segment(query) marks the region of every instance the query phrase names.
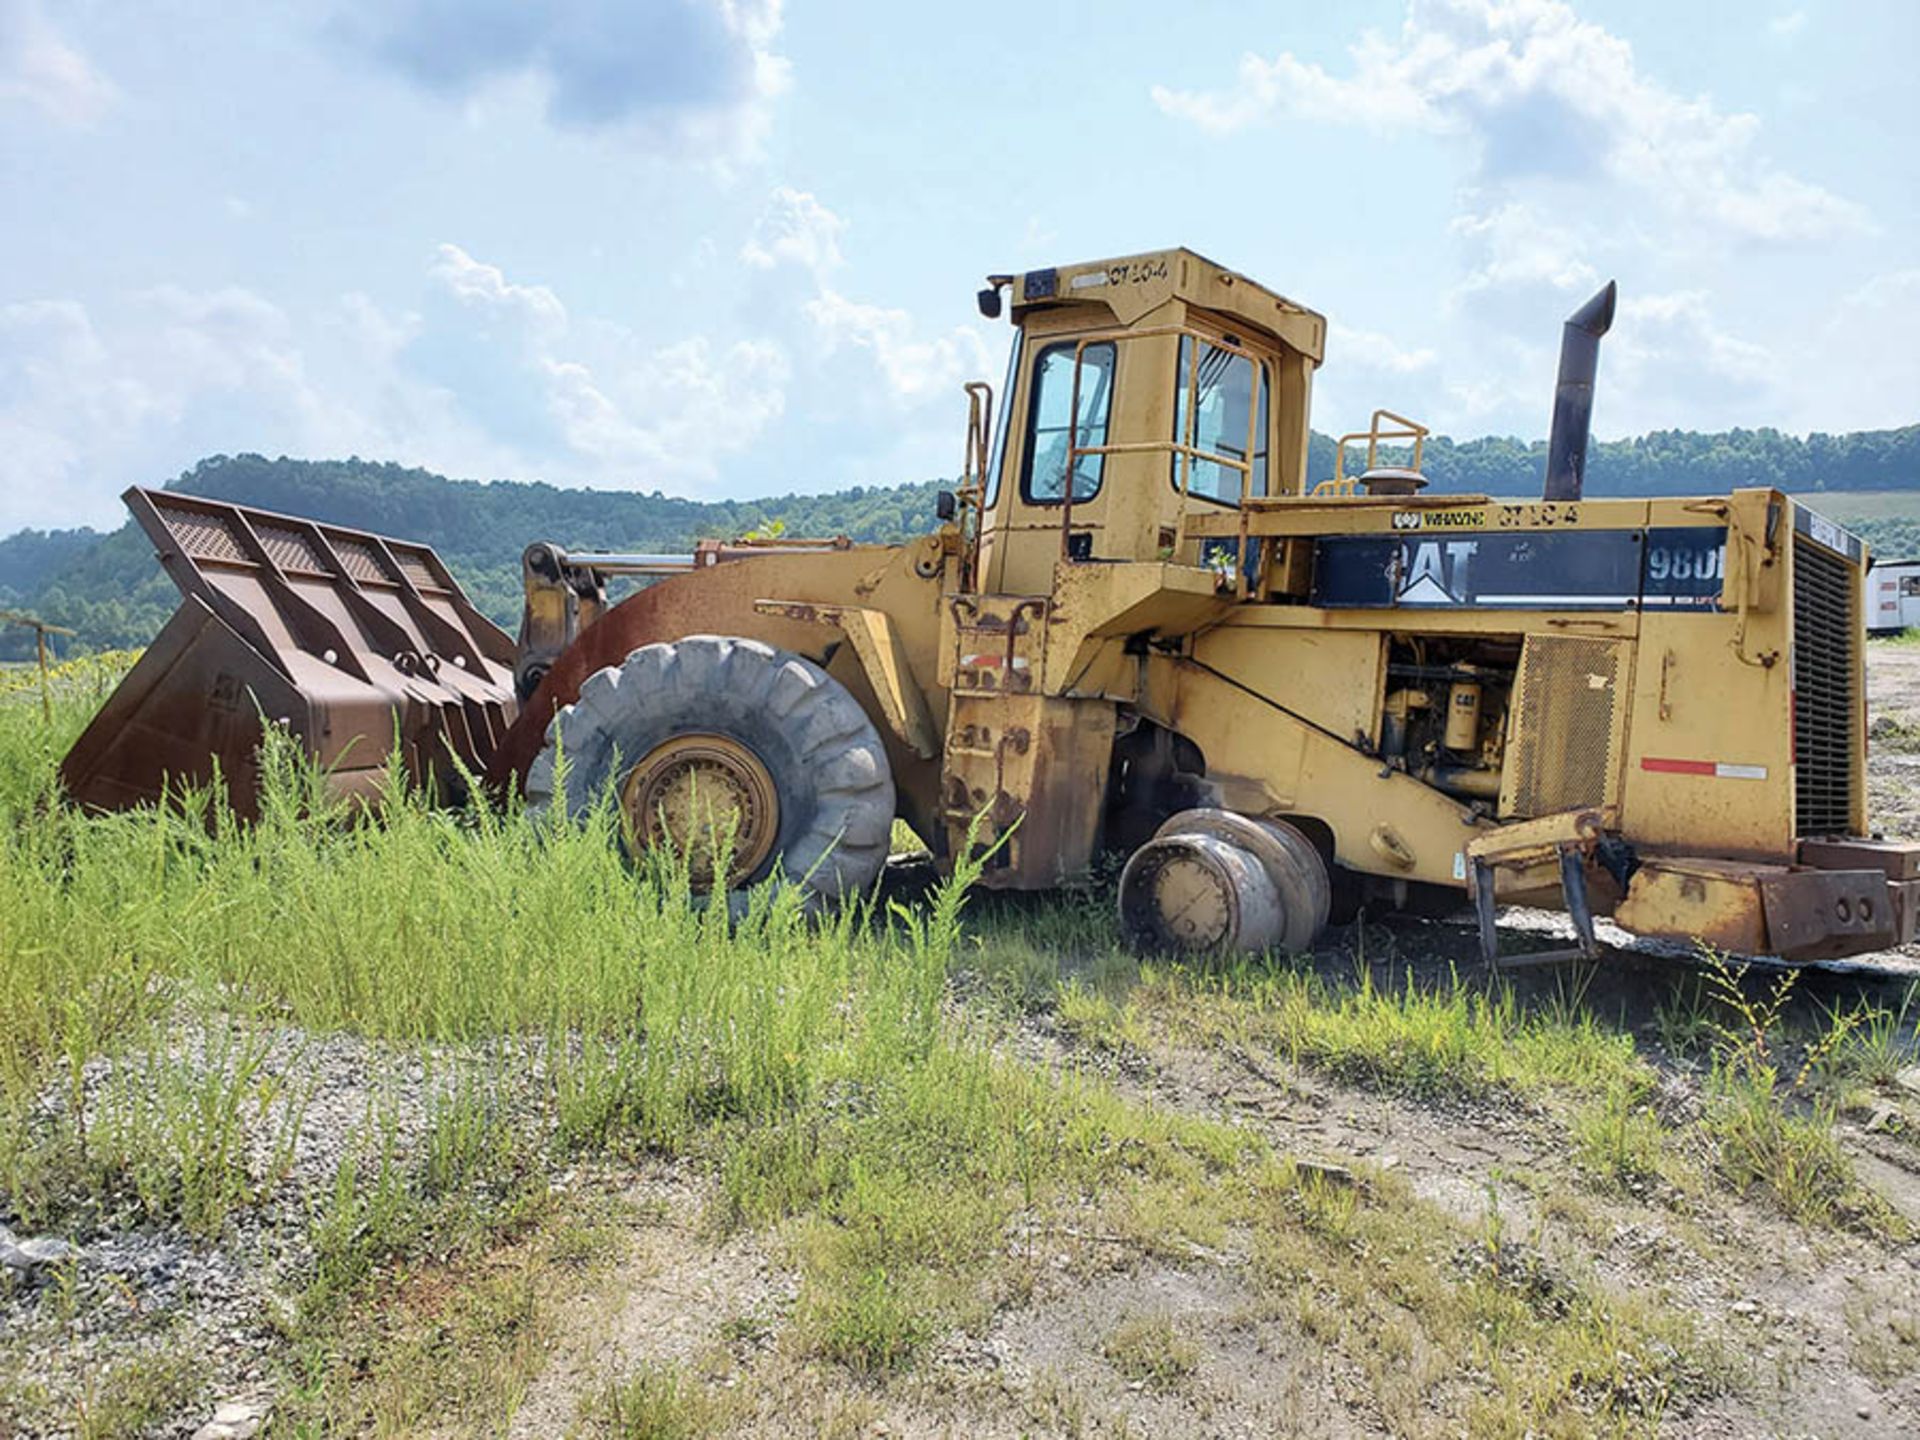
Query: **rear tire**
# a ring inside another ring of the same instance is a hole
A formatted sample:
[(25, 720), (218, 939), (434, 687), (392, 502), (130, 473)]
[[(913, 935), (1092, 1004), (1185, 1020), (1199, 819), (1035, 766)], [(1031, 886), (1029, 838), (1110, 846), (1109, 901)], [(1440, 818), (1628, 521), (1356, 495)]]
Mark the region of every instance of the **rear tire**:
[[(1245, 893), (1245, 918), (1204, 926), (1214, 938), (1206, 943), (1253, 951), (1276, 947), (1290, 954), (1308, 951), (1328, 923), (1333, 892), (1325, 861), (1307, 836), (1286, 821), (1256, 818), (1217, 808), (1198, 808), (1177, 813), (1162, 823), (1149, 845), (1135, 854), (1122, 878), (1120, 900), (1123, 928), (1136, 944), (1157, 948), (1203, 948), (1183, 939), (1171, 917), (1159, 913), (1160, 874), (1168, 859), (1147, 854), (1154, 845), (1203, 837), (1222, 842), (1256, 861), (1268, 885), (1256, 885)], [(1270, 886), (1275, 909), (1272, 927), (1252, 919), (1269, 913), (1266, 895)]]
[(1251, 817), (1219, 808), (1200, 808), (1174, 814), (1160, 826), (1155, 838), (1184, 833), (1211, 834), (1252, 853), (1259, 859), (1276, 889), (1284, 916), (1277, 944), (1291, 954), (1309, 950), (1328, 922), (1332, 896), (1326, 868), (1315, 846), (1298, 830), (1284, 821)]
[(1181, 831), (1158, 835), (1133, 853), (1121, 874), (1117, 898), (1122, 929), (1130, 945), (1141, 951), (1196, 954), (1267, 950), (1279, 943), (1285, 919), (1283, 905), (1264, 865), (1252, 851), (1210, 832)]
[[(870, 888), (887, 859), (896, 793), (879, 733), (850, 691), (809, 660), (751, 639), (705, 635), (646, 646), (586, 679), (575, 703), (559, 710), (526, 780), (529, 809), (581, 817), (611, 786), (622, 806), (627, 842), (637, 848), (688, 832), (671, 827), (666, 806), (677, 803), (685, 821), (690, 798), (722, 799), (739, 822), (728, 889), (752, 884), (779, 870), (822, 899), (836, 899)], [(566, 756), (565, 794), (555, 794), (556, 755)]]

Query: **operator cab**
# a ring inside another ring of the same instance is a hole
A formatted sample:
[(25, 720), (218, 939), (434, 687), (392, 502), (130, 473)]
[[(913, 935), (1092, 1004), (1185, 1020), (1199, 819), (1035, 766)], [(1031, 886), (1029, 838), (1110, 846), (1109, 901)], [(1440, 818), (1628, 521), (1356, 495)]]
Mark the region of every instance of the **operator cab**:
[(1047, 594), (1057, 561), (1174, 559), (1183, 514), (1237, 509), (1248, 499), (1304, 493), (1311, 373), (1323, 355), (1326, 321), (1315, 313), (1189, 251), (1182, 249), (993, 278), (981, 309), (998, 315), (1000, 288), (1011, 291), (1015, 334), (990, 445), (983, 444), (984, 412), (975, 424), (969, 471), (986, 479), (966, 498), (979, 507), (975, 585), (988, 593)]

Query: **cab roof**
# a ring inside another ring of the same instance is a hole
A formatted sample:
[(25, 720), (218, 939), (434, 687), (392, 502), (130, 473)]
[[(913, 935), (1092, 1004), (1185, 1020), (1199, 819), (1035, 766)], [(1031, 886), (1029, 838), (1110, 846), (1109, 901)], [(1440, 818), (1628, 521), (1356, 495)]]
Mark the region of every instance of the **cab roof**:
[(1023, 310), (1072, 303), (1103, 303), (1121, 325), (1132, 325), (1149, 312), (1174, 299), (1235, 319), (1319, 363), (1324, 357), (1326, 318), (1246, 277), (1183, 247), (1115, 258), (1027, 271), (1012, 277), (1011, 296), (1016, 319)]

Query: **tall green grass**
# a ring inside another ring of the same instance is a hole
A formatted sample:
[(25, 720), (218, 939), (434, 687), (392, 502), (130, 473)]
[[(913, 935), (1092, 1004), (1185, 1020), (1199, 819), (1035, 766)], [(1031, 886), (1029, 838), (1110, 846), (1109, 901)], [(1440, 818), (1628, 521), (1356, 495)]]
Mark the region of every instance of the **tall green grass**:
[(1015, 1211), (1104, 1176), (1232, 1165), (1247, 1143), (1233, 1133), (1132, 1109), (1104, 1090), (1002, 1061), (987, 1034), (943, 1009), (972, 869), (965, 864), (920, 907), (858, 905), (816, 916), (792, 886), (757, 889), (743, 913), (699, 902), (675, 858), (624, 859), (609, 804), (576, 823), (538, 823), (517, 809), (440, 810), (410, 791), (396, 765), (372, 811), (350, 816), (283, 735), (268, 736), (259, 821), (237, 825), (214, 793), (123, 816), (84, 816), (59, 803), (51, 775), (57, 733), (16, 758), (0, 846), (0, 1189), (16, 1215), (56, 1224), (78, 1204), (120, 1204), (209, 1233), (285, 1179), (304, 1112), (288, 1068), (263, 1065), (269, 1046), (345, 1031), (426, 1063), (427, 1133), (402, 1157), (391, 1116), (370, 1112), (342, 1170), (312, 1203), (329, 1294), (365, 1276), (383, 1251), (417, 1241), (440, 1200), (481, 1186), (503, 1191), (552, 1152), (648, 1147), (712, 1162), (735, 1223), (809, 1217), (798, 1242), (807, 1330), (825, 1351), (862, 1369), (888, 1369), (981, 1296), (964, 1276)]
[[(814, 916), (792, 889), (761, 889), (741, 914), (696, 902), (672, 857), (636, 865), (622, 858), (607, 806), (576, 823), (538, 823), (516, 809), (438, 810), (407, 790), (396, 767), (374, 811), (350, 817), (282, 741), (269, 746), (260, 821), (240, 827), (209, 794), (132, 815), (84, 816), (59, 803), (52, 767), (87, 715), (89, 696), (63, 693), (49, 725), (34, 704), (0, 704), (0, 1211), (32, 1226), (79, 1229), (119, 1210), (213, 1234), (287, 1185), (307, 1112), (299, 1054), (339, 1033), (363, 1036), (378, 1075), (339, 1164), (292, 1208), (313, 1264), (287, 1326), (297, 1361), (283, 1400), (294, 1432), (363, 1428), (370, 1383), (409, 1427), (445, 1399), (393, 1343), (381, 1327), (380, 1280), (396, 1253), (446, 1254), (540, 1214), (548, 1169), (571, 1153), (665, 1152), (714, 1177), (717, 1224), (759, 1227), (801, 1277), (787, 1339), (863, 1375), (902, 1367), (951, 1325), (977, 1325), (1034, 1290), (1090, 1211), (1148, 1253), (1183, 1254), (1241, 1236), (1274, 1294), (1337, 1292), (1356, 1317), (1373, 1294), (1407, 1294), (1439, 1373), (1470, 1373), (1535, 1416), (1554, 1414), (1573, 1380), (1618, 1357), (1671, 1354), (1669, 1331), (1586, 1291), (1575, 1330), (1500, 1298), (1467, 1306), (1442, 1220), (1407, 1193), (1351, 1193), (1322, 1206), (1255, 1132), (1130, 1102), (1102, 1083), (1010, 1058), (991, 1014), (955, 1003), (949, 973), (966, 970), (998, 989), (1009, 962), (962, 937), (967, 864), (915, 908), (868, 904)], [(1611, 1078), (1629, 1058), (1573, 1021), (1541, 1040), (1505, 1000), (1326, 989), (1297, 973), (1247, 970), (1230, 994), (1258, 1037), (1312, 1062), (1420, 1090), (1472, 1089), (1541, 1076)], [(616, 1433), (673, 1432), (694, 1403), (668, 1386), (623, 1391), (597, 1422)], [(506, 1287), (499, 1353), (520, 1354), (535, 1333), (520, 1291)], [(1351, 1358), (1374, 1353), (1372, 1333), (1335, 1327)], [(1014, 957), (1016, 999), (1045, 981), (1038, 968)], [(1643, 1404), (1585, 1396), (1575, 1420)], [(1419, 1393), (1457, 1416), (1459, 1395), (1428, 1378)], [(1524, 1345), (1488, 1348), (1488, 1316)], [(1085, 932), (1073, 907), (1060, 906), (1061, 939)], [(402, 1135), (401, 1090), (423, 1129)]]
[[(26, 1170), (52, 1104), (93, 1161), (112, 1150), (82, 1108), (140, 1117), (148, 1130), (187, 1127), (220, 1144), (258, 1065), (225, 1052), (200, 1068), (229, 1082), (230, 1096), (193, 1095), (212, 1082), (163, 1061), (183, 1025), (261, 1025), (353, 1033), (402, 1045), (475, 1044), (505, 1037), (539, 1043), (541, 1073), (566, 1136), (587, 1142), (617, 1126), (672, 1145), (712, 1118), (789, 1110), (827, 1074), (887, 1074), (924, 1059), (937, 1042), (939, 1003), (967, 876), (944, 889), (925, 912), (875, 917), (863, 906), (815, 919), (793, 887), (762, 889), (741, 917), (697, 901), (671, 858), (635, 868), (622, 857), (608, 806), (578, 824), (537, 825), (515, 810), (437, 810), (409, 791), (396, 767), (375, 814), (349, 818), (283, 738), (270, 737), (259, 823), (237, 826), (215, 795), (186, 795), (175, 805), (115, 816), (83, 816), (58, 803), (50, 770), (62, 727), (33, 744), (7, 734), (12, 780), (0, 826), (0, 1180), (21, 1209), (34, 1209)], [(152, 1100), (114, 1108), (125, 1077)], [(156, 1197), (167, 1187), (142, 1177), (134, 1188)], [(125, 1143), (129, 1173), (150, 1169)], [(102, 1101), (98, 1061), (113, 1056)]]

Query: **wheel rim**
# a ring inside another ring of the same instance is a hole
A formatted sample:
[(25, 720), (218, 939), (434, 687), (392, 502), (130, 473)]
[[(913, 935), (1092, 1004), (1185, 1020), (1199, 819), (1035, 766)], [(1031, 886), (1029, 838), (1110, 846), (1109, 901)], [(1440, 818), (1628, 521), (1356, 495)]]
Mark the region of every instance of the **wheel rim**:
[(1136, 851), (1122, 872), (1118, 898), (1122, 927), (1131, 942), (1146, 948), (1194, 954), (1223, 949), (1263, 952), (1278, 940), (1285, 927), (1285, 913), (1273, 880), (1253, 854), (1210, 833), (1186, 833), (1158, 837)]
[(630, 770), (619, 789), (623, 822), (629, 843), (641, 849), (664, 845), (685, 856), (694, 887), (703, 890), (713, 887), (719, 852), (731, 844), (727, 881), (729, 888), (750, 878), (770, 856), (779, 828), (779, 802), (772, 776), (754, 751), (730, 737), (709, 733), (690, 733), (675, 736), (655, 747)]
[(1202, 808), (1176, 813), (1156, 830), (1156, 838), (1192, 833), (1210, 834), (1256, 856), (1281, 896), (1288, 923), (1281, 942), (1288, 951), (1309, 950), (1329, 919), (1331, 889), (1323, 860), (1306, 837), (1283, 820), (1258, 819), (1222, 809)]
[(1232, 896), (1221, 876), (1198, 855), (1182, 852), (1169, 856), (1153, 873), (1150, 884), (1151, 900), (1159, 927), (1169, 940), (1187, 949), (1210, 949), (1224, 942), (1236, 926)]

